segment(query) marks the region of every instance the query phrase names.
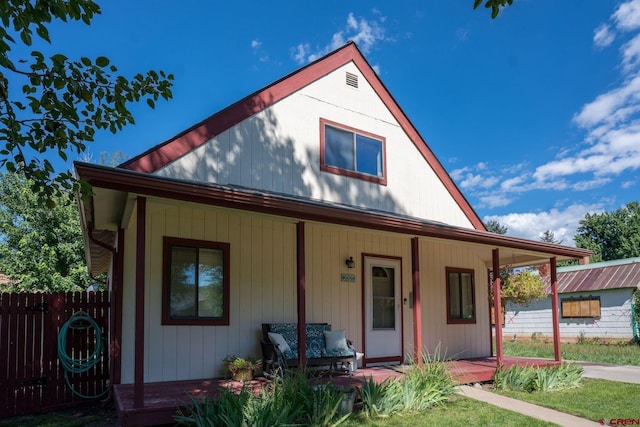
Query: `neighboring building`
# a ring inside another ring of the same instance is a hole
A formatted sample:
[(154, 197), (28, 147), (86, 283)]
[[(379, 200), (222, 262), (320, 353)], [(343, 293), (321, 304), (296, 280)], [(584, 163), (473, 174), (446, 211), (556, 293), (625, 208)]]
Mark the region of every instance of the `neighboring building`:
[[(637, 338), (638, 328), (633, 315), (633, 294), (640, 288), (640, 258), (625, 259), (591, 264), (558, 268), (558, 285), (560, 316), (560, 336), (565, 341), (574, 341), (580, 337), (608, 339), (629, 339)], [(507, 305), (503, 333), (506, 338), (529, 338), (533, 335), (552, 337), (551, 308), (551, 299), (547, 299), (534, 302), (527, 306)]]
[(74, 165), (78, 176), (93, 185), (93, 195), (80, 205), (89, 269), (94, 274), (108, 272), (113, 322), (110, 335), (112, 384), (133, 384), (136, 404), (144, 408), (143, 383), (217, 377), (224, 358), (229, 355), (259, 355), (261, 322), (328, 322), (336, 329), (342, 329), (364, 355), (363, 365), (403, 361), (408, 353), (437, 349), (459, 358), (489, 356), (492, 352), (487, 270), (496, 265), (531, 265), (573, 259), (588, 260), (587, 250), (487, 233), (483, 223), (354, 43), (350, 43), (243, 99), (171, 139), (114, 168), (82, 163)]

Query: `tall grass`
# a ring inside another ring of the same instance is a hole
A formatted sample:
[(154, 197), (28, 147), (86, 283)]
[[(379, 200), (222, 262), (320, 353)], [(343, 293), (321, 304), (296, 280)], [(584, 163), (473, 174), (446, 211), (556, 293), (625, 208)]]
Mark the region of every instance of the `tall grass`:
[(441, 361), (425, 355), (423, 364), (411, 364), (403, 377), (385, 380), (384, 382), (377, 384), (370, 378), (364, 381), (362, 387), (358, 391), (363, 408), (363, 414), (369, 417), (384, 417), (403, 412), (416, 412), (423, 411), (448, 400), (451, 395), (456, 392), (456, 385), (445, 364)]
[[(580, 343), (561, 343), (561, 350), (563, 360), (584, 361), (598, 363), (604, 363), (640, 366), (640, 346), (636, 344), (623, 342), (608, 344), (597, 343), (592, 340), (586, 340), (586, 342)], [(517, 341), (513, 342), (509, 341), (504, 341), (504, 354), (512, 356), (517, 356), (547, 358), (554, 358), (553, 343), (545, 342), (541, 340), (533, 341)]]
[(507, 369), (498, 369), (494, 377), (495, 386), (498, 390), (531, 392), (556, 390), (579, 387), (582, 379), (583, 370), (580, 366), (570, 363), (566, 363), (558, 366), (532, 367), (527, 366), (523, 367), (515, 365)]
[(341, 403), (345, 395), (330, 383), (322, 385), (311, 382), (302, 374), (297, 373), (276, 378), (273, 383), (262, 388), (258, 394), (254, 394), (244, 388), (237, 394), (225, 389), (221, 389), (216, 399), (198, 400), (191, 398), (191, 406), (180, 410), (174, 419), (181, 425), (200, 427), (227, 426), (240, 427), (265, 427), (289, 425), (337, 426), (344, 422), (351, 414), (341, 414)]

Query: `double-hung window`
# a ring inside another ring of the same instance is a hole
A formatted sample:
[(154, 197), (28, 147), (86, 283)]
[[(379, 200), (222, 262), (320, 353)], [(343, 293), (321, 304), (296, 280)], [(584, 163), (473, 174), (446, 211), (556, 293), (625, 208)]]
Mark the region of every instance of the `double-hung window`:
[(380, 136), (323, 119), (320, 119), (321, 161), (321, 170), (329, 172), (361, 179), (386, 185), (385, 137)]
[(230, 247), (228, 243), (223, 243), (168, 237), (164, 237), (163, 244), (163, 324), (186, 325), (229, 325), (229, 257)]
[(474, 274), (473, 270), (450, 268), (446, 268), (447, 282), (447, 323), (476, 323), (475, 312), (475, 301)]

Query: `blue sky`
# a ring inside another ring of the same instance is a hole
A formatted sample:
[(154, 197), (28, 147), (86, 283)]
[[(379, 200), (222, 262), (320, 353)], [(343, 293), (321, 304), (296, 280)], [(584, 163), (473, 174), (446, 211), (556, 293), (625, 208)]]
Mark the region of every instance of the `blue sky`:
[(640, 198), (640, 1), (517, 0), (493, 21), (487, 9), (472, 10), (473, 0), (441, 1), (326, 1), (320, 4), (285, 1), (236, 1), (232, 2), (147, 0), (100, 1), (103, 13), (95, 18), (90, 27), (78, 23), (53, 25), (51, 29), (52, 45), (45, 50), (64, 53), (69, 57), (106, 55), (126, 76), (153, 68), (175, 74), (174, 100), (160, 103), (154, 111), (143, 105), (134, 108), (135, 124), (114, 136), (103, 132), (89, 148), (95, 161), (101, 152), (119, 150), (132, 156), (163, 141), (221, 109), (353, 39), (483, 220), (495, 219), (507, 226), (511, 235), (538, 240), (541, 233), (549, 228), (564, 244), (572, 245), (576, 227), (587, 212), (611, 211)]

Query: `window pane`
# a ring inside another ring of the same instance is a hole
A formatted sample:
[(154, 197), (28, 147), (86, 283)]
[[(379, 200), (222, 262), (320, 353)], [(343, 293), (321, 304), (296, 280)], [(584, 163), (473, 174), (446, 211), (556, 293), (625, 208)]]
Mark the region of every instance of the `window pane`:
[(325, 125), (325, 161), (326, 165), (354, 171), (354, 152), (353, 133), (351, 132)]
[(382, 142), (378, 140), (361, 135), (356, 135), (356, 171), (379, 177), (383, 177), (382, 158)]
[(198, 317), (209, 317), (222, 318), (224, 309), (224, 295), (223, 276), (224, 272), (223, 251), (219, 250), (201, 248), (199, 259), (198, 296)]
[(395, 271), (393, 268), (389, 268), (374, 266), (372, 269), (372, 317), (373, 315), (372, 324), (373, 329), (395, 329), (395, 276), (394, 278)]
[(195, 301), (196, 291), (195, 287), (196, 273), (196, 265), (197, 249), (174, 246), (171, 251), (171, 267), (170, 290), (170, 317), (192, 317), (196, 315), (196, 308)]
[(452, 319), (460, 319), (462, 314), (460, 308), (460, 282), (458, 273), (449, 273), (449, 295), (450, 317)]
[(473, 319), (474, 317), (473, 285), (472, 280), (471, 274), (467, 273), (461, 273), (460, 277), (461, 279), (461, 313), (463, 319)]

